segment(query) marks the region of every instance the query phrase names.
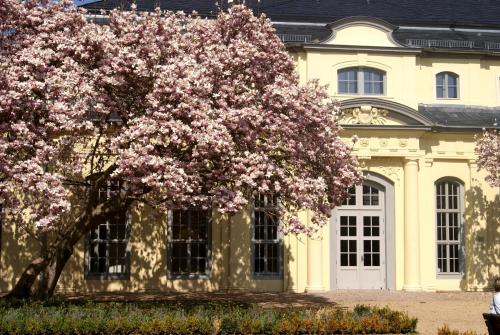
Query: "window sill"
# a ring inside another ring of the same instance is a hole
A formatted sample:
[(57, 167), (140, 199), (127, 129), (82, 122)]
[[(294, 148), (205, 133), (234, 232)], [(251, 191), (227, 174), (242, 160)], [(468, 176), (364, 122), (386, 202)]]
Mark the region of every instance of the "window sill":
[(92, 281), (96, 280), (105, 281), (117, 281), (115, 280), (122, 281), (126, 281), (130, 280), (130, 274), (126, 273), (128, 274), (85, 274), (85, 280), (89, 280)]
[(211, 275), (210, 274), (202, 275), (174, 275), (168, 274), (167, 277), (170, 280), (209, 280), (211, 279)]
[(452, 101), (456, 101), (461, 99), (459, 97), (455, 98), (442, 98), (436, 97), (436, 100), (443, 101), (451, 100)]
[(274, 280), (278, 281), (283, 280), (283, 276), (282, 274), (276, 275), (258, 275), (254, 274), (253, 276), (253, 280), (263, 280), (267, 281)]
[(438, 273), (436, 277), (436, 279), (441, 280), (452, 280), (463, 279), (464, 275), (461, 273), (448, 273), (450, 274), (442, 273)]

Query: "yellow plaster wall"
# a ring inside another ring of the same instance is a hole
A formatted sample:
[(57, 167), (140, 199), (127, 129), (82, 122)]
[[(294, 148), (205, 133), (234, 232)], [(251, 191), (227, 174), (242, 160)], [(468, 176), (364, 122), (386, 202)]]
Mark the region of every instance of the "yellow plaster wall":
[[(395, 205), (396, 289), (402, 289), (404, 284), (404, 177), (403, 162), (406, 157), (418, 157), (420, 240), (420, 283), (423, 290), (480, 290), (487, 286), (490, 279), (500, 273), (500, 190), (489, 187), (484, 181), (484, 172), (478, 172), (475, 162), (473, 133), (433, 133), (428, 131), (392, 130), (363, 130), (349, 129), (344, 134), (346, 142), (354, 133), (361, 138), (354, 146), (354, 153), (360, 158), (363, 170), (377, 172), (394, 182)], [(303, 292), (308, 286), (308, 268), (322, 268), (322, 283), (325, 290), (330, 290), (330, 226), (322, 228), (322, 262), (308, 264), (307, 239), (303, 236), (288, 236), (284, 238), (285, 256), (283, 280), (254, 280), (251, 273), (251, 231), (249, 209), (230, 219), (214, 214), (212, 237), (212, 272), (209, 279), (189, 280), (169, 280), (166, 275), (166, 221), (164, 215), (138, 205), (132, 212), (133, 229), (131, 240), (131, 275), (129, 281), (85, 280), (84, 275), (84, 240), (79, 243), (61, 278), (59, 289), (63, 291), (91, 292), (96, 291), (142, 291), (146, 290), (161, 291), (209, 291), (220, 290), (287, 291)], [(451, 55), (439, 56), (377, 51), (306, 50), (292, 53), (302, 85), (312, 79), (319, 79), (321, 83), (329, 85), (329, 94), (339, 99), (355, 98), (359, 95), (337, 95), (337, 69), (353, 66), (367, 66), (384, 70), (387, 74), (387, 93), (380, 98), (404, 104), (417, 110), (419, 103), (496, 106), (500, 104), (500, 60), (472, 55), (462, 56)], [(434, 182), (443, 177), (455, 177), (463, 182), (465, 193), (465, 235), (466, 269), (464, 279), (438, 279), (436, 275)], [(38, 253), (38, 245), (19, 232), (19, 228), (9, 224), (8, 218), (3, 226), (0, 266), (0, 291), (5, 292), (11, 287), (32, 256)], [(386, 46), (389, 41), (384, 31), (366, 27), (349, 27), (338, 31), (331, 43)], [(436, 99), (435, 94), (435, 74), (442, 71), (451, 71), (460, 75), (460, 95), (458, 99)], [(313, 213), (304, 210), (300, 215), (302, 220), (307, 223)], [(400, 124), (393, 120), (388, 124)]]
[[(354, 148), (354, 153), (359, 157), (363, 170), (375, 172), (386, 177), (393, 182), (395, 194), (394, 214), (396, 257), (395, 281), (397, 289), (403, 289), (405, 260), (404, 256), (404, 177), (403, 162), (405, 157), (418, 157), (420, 240), (420, 282), (423, 290), (481, 290), (487, 287), (491, 278), (500, 273), (500, 191), (490, 187), (484, 181), (484, 171), (477, 172), (474, 153), (474, 138), (472, 133), (435, 133), (418, 130), (411, 131), (393, 130), (362, 130), (350, 129), (343, 133), (347, 142), (354, 133), (360, 138)], [(131, 280), (85, 280), (84, 275), (84, 240), (79, 243), (60, 280), (59, 290), (83, 292), (114, 291), (195, 291), (235, 290), (258, 291), (287, 291), (304, 292), (308, 285), (308, 268), (317, 269), (322, 267), (322, 282), (324, 290), (330, 290), (331, 275), (330, 270), (330, 226), (325, 226), (322, 231), (322, 263), (307, 264), (312, 259), (307, 256), (308, 239), (303, 236), (288, 236), (284, 238), (285, 256), (283, 279), (271, 280), (255, 280), (251, 273), (251, 228), (248, 208), (230, 219), (214, 214), (212, 233), (212, 272), (209, 279), (187, 280), (171, 280), (167, 278), (166, 217), (142, 205), (138, 205), (132, 212), (131, 257)], [(435, 199), (434, 182), (443, 177), (458, 178), (464, 184), (465, 242), (466, 265), (464, 278), (459, 279), (441, 279), (436, 276)], [(0, 290), (4, 292), (10, 288), (32, 257), (38, 253), (38, 245), (32, 242), (5, 218), (2, 235)], [(309, 222), (312, 212), (303, 210), (299, 215), (304, 222)]]
[(5, 218), (8, 214), (8, 211), (4, 211), (4, 219), (2, 221), (0, 264), (0, 292), (6, 292), (14, 285), (19, 276), (25, 268), (39, 253), (40, 247), (37, 241), (30, 237), (19, 227), (8, 223)]
[(398, 46), (391, 40), (390, 35), (386, 30), (372, 25), (349, 25), (340, 27), (334, 30), (336, 31), (329, 40), (325, 42), (326, 44), (345, 45), (382, 46), (380, 47), (396, 47)]
[[(401, 103), (418, 110), (418, 103), (431, 104), (453, 104), (494, 107), (500, 105), (500, 59), (484, 58), (478, 55), (439, 57), (428, 55), (422, 55), (376, 51), (314, 50), (309, 50), (296, 55), (298, 72), (302, 82), (315, 79), (319, 79), (321, 83), (328, 86), (329, 94), (340, 100), (350, 99), (360, 97), (358, 94), (339, 94), (337, 83), (337, 70), (348, 67), (370, 67), (386, 71), (386, 94), (382, 96), (373, 96), (380, 98)], [(436, 74), (445, 71), (453, 72), (459, 75), (459, 96), (455, 99), (436, 98), (435, 79)]]

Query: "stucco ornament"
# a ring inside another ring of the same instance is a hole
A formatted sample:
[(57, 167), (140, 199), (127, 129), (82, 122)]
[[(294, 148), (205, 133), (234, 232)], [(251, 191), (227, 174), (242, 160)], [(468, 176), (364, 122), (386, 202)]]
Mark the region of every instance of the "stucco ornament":
[(386, 118), (389, 113), (387, 110), (381, 109), (367, 105), (364, 105), (359, 107), (347, 109), (344, 112), (344, 117), (342, 118), (341, 123), (348, 124), (360, 124), (385, 125)]

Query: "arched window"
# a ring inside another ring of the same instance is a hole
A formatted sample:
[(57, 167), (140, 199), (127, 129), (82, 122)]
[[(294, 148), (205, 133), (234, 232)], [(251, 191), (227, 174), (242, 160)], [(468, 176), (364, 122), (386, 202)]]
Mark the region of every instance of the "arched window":
[(450, 72), (441, 72), (436, 75), (436, 94), (437, 98), (458, 98), (459, 86), (459, 77), (457, 74)]
[(386, 72), (377, 69), (364, 67), (352, 67), (338, 70), (338, 94), (350, 94), (373, 95), (385, 95), (386, 79)]
[(437, 251), (437, 276), (453, 274), (458, 275), (462, 272), (462, 240), (463, 218), (463, 189), (461, 184), (453, 180), (446, 179), (436, 182), (436, 229)]

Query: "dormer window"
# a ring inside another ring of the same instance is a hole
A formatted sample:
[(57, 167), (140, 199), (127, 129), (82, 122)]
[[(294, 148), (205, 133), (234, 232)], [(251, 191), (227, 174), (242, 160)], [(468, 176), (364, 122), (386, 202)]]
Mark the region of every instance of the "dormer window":
[(386, 79), (386, 72), (377, 69), (364, 67), (352, 67), (338, 70), (338, 94), (379, 95), (385, 95)]
[(454, 99), (458, 98), (459, 82), (459, 77), (457, 74), (450, 72), (441, 72), (436, 75), (436, 94), (437, 98), (443, 98)]

